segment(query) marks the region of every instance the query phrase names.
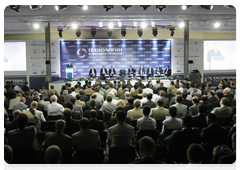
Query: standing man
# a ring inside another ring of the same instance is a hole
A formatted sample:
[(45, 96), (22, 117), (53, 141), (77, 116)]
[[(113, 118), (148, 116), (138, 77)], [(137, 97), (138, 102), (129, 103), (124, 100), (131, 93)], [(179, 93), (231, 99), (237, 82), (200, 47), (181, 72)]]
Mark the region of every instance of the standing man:
[(147, 78), (152, 77), (154, 73), (154, 71), (151, 65), (150, 65), (148, 69), (147, 70)]
[(214, 44), (214, 48), (208, 51), (207, 58), (208, 63), (209, 61), (209, 70), (211, 70), (211, 65), (212, 57), (217, 56), (222, 56), (222, 55), (220, 51), (218, 51), (218, 44), (216, 41)]
[(141, 79), (144, 79), (144, 76), (143, 76), (145, 73), (145, 69), (142, 64), (141, 67), (139, 69), (138, 74), (140, 75)]
[(100, 74), (102, 80), (105, 80), (107, 73), (107, 69), (105, 67), (104, 65), (102, 69), (101, 67)]
[(96, 77), (96, 73), (97, 75), (96, 68), (95, 70), (92, 66), (89, 72), (90, 77)]
[(128, 74), (131, 78), (132, 74), (135, 78), (135, 74), (136, 70), (134, 68), (133, 69), (131, 65), (128, 70)]
[(68, 63), (66, 67), (73, 67), (73, 64), (72, 66), (71, 61), (69, 61), (69, 65)]
[(160, 68), (159, 65), (157, 65), (156, 70), (156, 72), (157, 76), (161, 76), (162, 72), (161, 66)]
[(112, 65), (111, 68), (109, 70), (109, 76), (112, 77), (113, 77), (114, 74), (116, 74), (115, 70)]
[(195, 82), (199, 87), (201, 80), (202, 76), (200, 72), (197, 70), (196, 71), (195, 75), (194, 73), (195, 78)]
[(165, 76), (171, 76), (171, 70), (168, 65), (164, 72)]

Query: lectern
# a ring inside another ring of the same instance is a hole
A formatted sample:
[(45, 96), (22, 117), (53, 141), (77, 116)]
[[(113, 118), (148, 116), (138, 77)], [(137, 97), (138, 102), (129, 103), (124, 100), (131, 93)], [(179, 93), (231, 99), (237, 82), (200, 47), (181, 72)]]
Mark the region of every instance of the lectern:
[(73, 67), (66, 67), (66, 77), (67, 79), (72, 78), (73, 78)]

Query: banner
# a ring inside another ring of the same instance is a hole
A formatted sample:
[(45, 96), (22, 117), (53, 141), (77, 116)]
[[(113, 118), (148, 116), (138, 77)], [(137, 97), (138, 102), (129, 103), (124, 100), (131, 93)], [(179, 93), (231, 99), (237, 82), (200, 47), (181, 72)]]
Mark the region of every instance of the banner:
[(100, 75), (100, 69), (102, 68), (103, 64), (109, 73), (110, 66), (113, 66), (115, 70), (117, 75), (119, 75), (120, 70), (123, 69), (127, 71), (130, 65), (137, 71), (142, 64), (146, 71), (150, 64), (155, 71), (156, 65), (158, 65), (164, 70), (168, 64), (171, 68), (171, 40), (80, 40), (64, 40), (60, 42), (61, 73), (61, 77), (66, 77), (66, 73), (65, 70), (69, 60), (73, 66), (74, 70), (74, 77), (89, 77), (89, 71), (93, 66), (96, 70), (98, 75)]
[(218, 86), (220, 82), (220, 80), (227, 79), (229, 82), (229, 79), (233, 79), (234, 82), (236, 82), (236, 72), (235, 74), (233, 73), (227, 73), (223, 74), (225, 73), (220, 74), (214, 73), (205, 73), (203, 76), (203, 80), (205, 84), (210, 83), (213, 85), (211, 86)]
[(11, 82), (9, 81), (13, 81), (13, 83), (14, 85), (17, 81), (19, 83), (19, 87), (22, 88), (24, 85), (25, 81), (27, 81), (26, 76), (15, 76), (17, 77), (9, 76), (5, 75), (4, 78), (4, 83), (8, 82), (7, 81)]

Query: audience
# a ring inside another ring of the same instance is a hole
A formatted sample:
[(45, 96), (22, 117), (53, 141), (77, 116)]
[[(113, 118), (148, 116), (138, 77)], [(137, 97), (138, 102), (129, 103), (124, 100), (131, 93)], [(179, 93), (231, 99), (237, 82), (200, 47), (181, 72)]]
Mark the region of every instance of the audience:
[(151, 109), (150, 107), (146, 105), (146, 106), (143, 107), (143, 112), (144, 116), (143, 117), (138, 119), (137, 122), (137, 123), (136, 127), (140, 130), (152, 130), (156, 129), (156, 120), (152, 118), (149, 116)]
[(157, 106), (156, 108), (152, 108), (150, 112), (150, 117), (154, 118), (156, 120), (164, 120), (166, 116), (170, 116), (169, 114), (169, 110), (163, 107), (164, 103), (164, 100), (161, 98), (160, 97), (157, 101)]
[(136, 99), (134, 101), (134, 109), (129, 110), (127, 113), (127, 117), (128, 117), (132, 120), (130, 121), (137, 120), (142, 117), (143, 117), (143, 111), (144, 110), (140, 109), (141, 104), (140, 100)]
[(187, 158), (189, 162), (189, 164), (201, 164), (202, 159), (203, 160), (205, 152), (204, 148), (201, 145), (194, 143), (190, 145), (187, 150)]
[(175, 100), (176, 104), (169, 106), (172, 107), (173, 106), (177, 108), (177, 117), (180, 118), (181, 118), (186, 115), (187, 111), (187, 106), (183, 104), (182, 103), (183, 97), (181, 95), (177, 95)]
[(56, 95), (52, 95), (50, 99), (52, 103), (50, 105), (49, 103), (48, 110), (48, 115), (54, 116), (58, 115), (62, 115), (62, 114), (64, 110), (64, 108), (61, 104), (57, 103), (57, 97)]
[(58, 146), (54, 145), (50, 146), (45, 150), (45, 153), (44, 158), (47, 164), (60, 164), (62, 159), (62, 155), (61, 150)]
[(11, 147), (12, 146), (6, 145), (4, 143), (4, 159), (6, 163), (10, 164), (13, 158), (13, 151)]

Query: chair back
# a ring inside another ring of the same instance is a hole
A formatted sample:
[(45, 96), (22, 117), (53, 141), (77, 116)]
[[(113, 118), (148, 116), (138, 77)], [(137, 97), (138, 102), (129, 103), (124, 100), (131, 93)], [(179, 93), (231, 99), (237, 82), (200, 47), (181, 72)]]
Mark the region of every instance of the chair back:
[(158, 161), (163, 161), (164, 163), (167, 159), (167, 146), (165, 145), (155, 145), (155, 149), (156, 151), (154, 155), (153, 156), (154, 159)]
[(137, 120), (132, 120), (131, 123), (134, 128), (135, 132), (136, 131), (139, 129), (135, 126), (137, 125)]
[(62, 119), (62, 116), (61, 115), (51, 116), (53, 115), (48, 115), (46, 119), (48, 121), (56, 120), (61, 119)]
[(40, 145), (42, 146), (42, 142), (43, 143), (45, 138), (45, 134), (49, 132), (50, 131), (42, 131), (38, 132), (38, 133), (36, 137)]
[(120, 76), (126, 76), (126, 70), (122, 69), (120, 71)]
[(37, 162), (37, 155), (35, 151), (31, 149), (17, 149), (13, 148), (13, 159), (11, 163), (14, 164), (36, 164)]
[(231, 126), (231, 121), (232, 121), (231, 117), (227, 117), (219, 118), (218, 116), (217, 121), (217, 123), (222, 126)]
[(54, 121), (51, 121), (41, 122), (41, 131), (47, 131), (54, 132), (55, 130), (55, 125), (56, 121), (52, 120)]
[(109, 157), (108, 159), (109, 163), (116, 164), (124, 164), (132, 162), (136, 161), (135, 160), (136, 155), (135, 148), (132, 146), (128, 146), (124, 147), (113, 147), (109, 148)]
[(165, 120), (156, 120), (157, 126), (157, 130), (161, 132), (162, 131), (162, 127), (163, 123), (161, 123)]
[(102, 148), (105, 148), (107, 137), (107, 132), (103, 131), (100, 131), (99, 133), (100, 141), (101, 139), (101, 144)]
[(158, 140), (158, 131), (156, 130), (141, 130), (137, 132), (137, 137), (136, 138), (138, 142), (142, 137), (147, 136), (151, 137), (155, 142)]
[(73, 163), (78, 164), (99, 164), (103, 163), (104, 159), (104, 154), (102, 149), (97, 149), (95, 150), (78, 150), (74, 155), (74, 159)]
[(104, 118), (107, 125), (111, 117), (111, 114), (106, 113), (105, 111), (104, 114)]

